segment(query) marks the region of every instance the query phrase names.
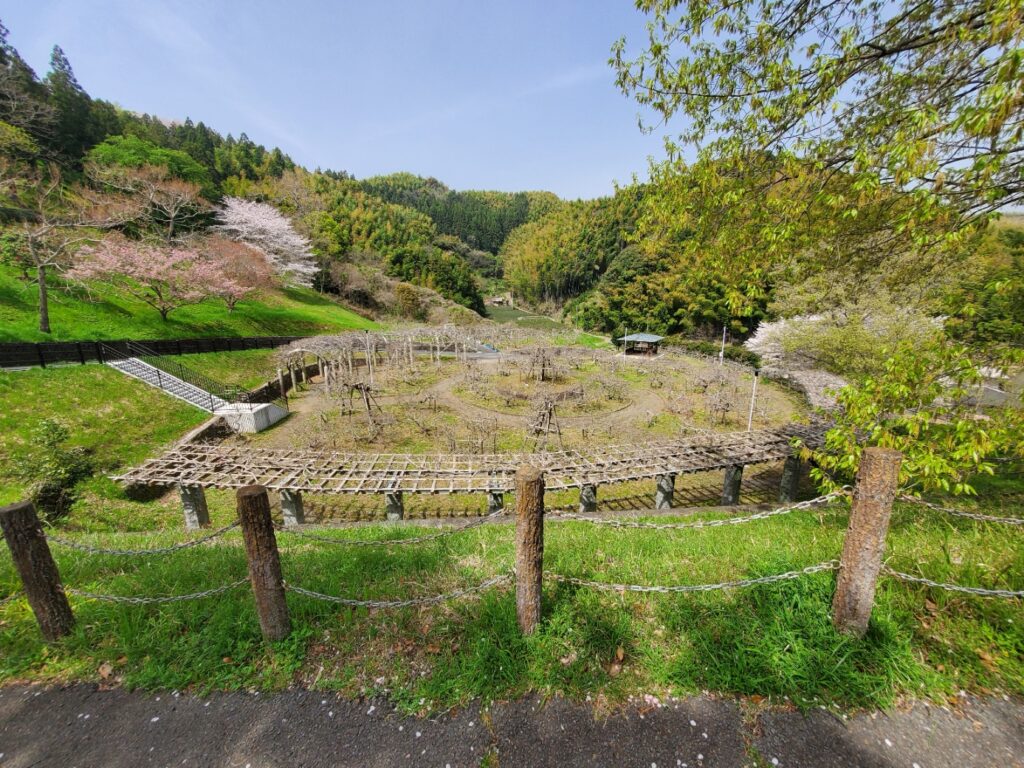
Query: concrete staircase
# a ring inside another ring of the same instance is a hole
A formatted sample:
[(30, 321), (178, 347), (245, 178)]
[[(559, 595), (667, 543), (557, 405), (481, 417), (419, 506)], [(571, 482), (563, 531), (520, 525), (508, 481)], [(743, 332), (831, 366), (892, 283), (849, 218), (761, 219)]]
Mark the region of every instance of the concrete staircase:
[(142, 381), (207, 412), (214, 413), (229, 406), (228, 402), (202, 389), (135, 357), (129, 357), (124, 359), (110, 360), (106, 364), (125, 374)]

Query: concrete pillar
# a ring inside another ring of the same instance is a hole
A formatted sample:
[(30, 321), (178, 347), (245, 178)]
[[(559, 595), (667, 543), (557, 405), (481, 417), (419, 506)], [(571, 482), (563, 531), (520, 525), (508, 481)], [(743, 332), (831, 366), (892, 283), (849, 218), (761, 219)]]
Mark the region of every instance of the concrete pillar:
[(304, 386), (307, 384), (307, 368), (304, 361), (299, 366), (300, 370), (301, 380)]
[(388, 520), (402, 520), (404, 517), (404, 508), (403, 495), (401, 491), (388, 491), (385, 495), (385, 502), (386, 516)]
[(676, 476), (670, 473), (661, 475), (657, 478), (657, 482), (655, 498), (655, 509), (671, 509), (674, 504), (674, 488)]
[(204, 490), (202, 486), (194, 486), (178, 485), (179, 492), (182, 503), (186, 530), (193, 530), (210, 526), (210, 520), (208, 508)]
[(791, 456), (786, 459), (783, 468), (779, 496), (779, 500), (783, 502), (792, 502), (796, 500), (802, 473), (802, 463), (798, 456)]
[(305, 523), (303, 498), (301, 492), (285, 489), (280, 492), (281, 505), (283, 521), (286, 526), (300, 525)]
[(493, 514), (503, 509), (504, 505), (504, 493), (501, 491), (490, 491), (488, 494), (488, 514)]
[(282, 398), (286, 396), (286, 391), (284, 381), (284, 376), (281, 368), (277, 368), (277, 376), (279, 388), (279, 394)]
[(295, 369), (294, 365), (290, 365), (289, 370), (291, 382), (291, 387), (292, 391), (297, 392), (298, 386)]
[(585, 513), (595, 512), (597, 509), (597, 486), (592, 484), (581, 486), (579, 500), (579, 513)]
[(739, 503), (743, 469), (743, 465), (735, 465), (725, 469), (725, 476), (721, 500), (722, 506), (734, 505)]

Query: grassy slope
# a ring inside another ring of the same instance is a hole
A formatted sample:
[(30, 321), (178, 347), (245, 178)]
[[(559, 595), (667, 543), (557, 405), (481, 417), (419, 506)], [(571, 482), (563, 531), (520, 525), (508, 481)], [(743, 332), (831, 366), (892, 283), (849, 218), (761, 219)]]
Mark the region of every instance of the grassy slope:
[(104, 366), (87, 365), (0, 373), (0, 485), (0, 504), (20, 499), (23, 490), (21, 481), (14, 477), (14, 465), (25, 452), (27, 441), (38, 423), (45, 418), (54, 418), (64, 423), (71, 431), (71, 444), (84, 446), (92, 451), (100, 473), (146, 458), (160, 447), (177, 439), (188, 429), (209, 418), (204, 412)]
[(165, 323), (156, 311), (136, 299), (103, 286), (95, 286), (91, 300), (81, 288), (65, 289), (56, 285), (50, 294), (51, 335), (39, 333), (37, 323), (37, 290), (34, 284), (21, 281), (19, 271), (0, 265), (0, 341), (43, 341), (134, 338), (141, 339), (268, 335), (299, 335), (376, 327), (374, 323), (308, 289), (290, 288), (265, 293), (259, 300), (244, 301), (230, 314), (221, 301), (212, 300), (172, 312)]
[[(1020, 601), (976, 599), (916, 587), (882, 578), (869, 634), (862, 642), (835, 633), (829, 616), (834, 574), (823, 573), (777, 584), (701, 595), (632, 595), (545, 583), (543, 623), (535, 636), (523, 639), (516, 628), (514, 591), (504, 586), (482, 596), (432, 608), (374, 611), (342, 609), (293, 594), (288, 597), (294, 628), (291, 638), (268, 649), (261, 643), (251, 595), (244, 587), (208, 600), (158, 606), (128, 606), (72, 599), (79, 623), (71, 638), (47, 648), (23, 599), (0, 610), (0, 680), (96, 679), (100, 664), (110, 662), (126, 684), (172, 688), (282, 688), (296, 683), (355, 696), (380, 692), (410, 711), (441, 710), (475, 696), (505, 698), (531, 689), (615, 702), (629, 695), (712, 691), (790, 699), (795, 704), (885, 705), (904, 695), (944, 698), (962, 689), (1024, 693), (1024, 616)], [(707, 583), (790, 570), (838, 556), (846, 523), (845, 506), (829, 511), (802, 511), (741, 526), (676, 532), (599, 529), (583, 523), (551, 521), (545, 535), (545, 568), (601, 581), (647, 584)], [(429, 595), (472, 584), (510, 568), (513, 554), (511, 525), (491, 525), (417, 546), (342, 548), (279, 534), (285, 578), (290, 582), (330, 594), (370, 600)], [(895, 512), (888, 544), (892, 567), (946, 581), (1024, 589), (1024, 530), (946, 517), (901, 504)], [(211, 545), (150, 559), (86, 556), (57, 547), (55, 554), (66, 584), (113, 594), (173, 595), (197, 591), (243, 578), (246, 566), (237, 531)], [(99, 544), (148, 547), (181, 539), (179, 531), (152, 536), (109, 533), (85, 539)], [(349, 538), (389, 538), (415, 535), (415, 530), (377, 525), (327, 535)], [(215, 526), (232, 519), (230, 493), (209, 494)], [(17, 584), (8, 559), (0, 559), (0, 596)], [(620, 674), (610, 671), (620, 646), (625, 656)]]
[(276, 378), (277, 365), (276, 360), (277, 351), (272, 349), (261, 349), (233, 352), (218, 352), (165, 357), (224, 384), (240, 386), (248, 389), (252, 389)]
[(612, 346), (606, 338), (577, 329), (559, 322), (547, 316), (537, 314), (514, 308), (501, 306), (487, 306), (487, 318), (499, 323), (513, 324), (521, 328), (537, 330), (561, 332), (553, 341), (557, 344), (569, 345), (573, 344), (590, 348), (611, 348)]

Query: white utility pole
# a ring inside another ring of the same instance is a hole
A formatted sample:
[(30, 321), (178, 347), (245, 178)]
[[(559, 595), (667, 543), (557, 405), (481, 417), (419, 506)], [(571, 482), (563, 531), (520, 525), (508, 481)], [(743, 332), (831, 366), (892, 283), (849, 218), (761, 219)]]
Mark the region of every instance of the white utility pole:
[(726, 334), (727, 330), (725, 325), (723, 325), (722, 343), (720, 351), (719, 360), (720, 366), (724, 364), (724, 359), (726, 340)]
[(759, 376), (759, 371), (755, 368), (754, 373), (752, 392), (749, 411), (747, 431), (750, 432), (752, 429), (752, 421), (755, 407), (757, 387)]

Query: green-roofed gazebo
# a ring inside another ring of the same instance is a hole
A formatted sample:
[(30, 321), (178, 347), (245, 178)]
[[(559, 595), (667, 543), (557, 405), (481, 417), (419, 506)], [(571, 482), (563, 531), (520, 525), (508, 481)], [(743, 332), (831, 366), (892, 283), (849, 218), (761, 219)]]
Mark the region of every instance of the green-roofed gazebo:
[(616, 341), (624, 345), (624, 350), (626, 354), (642, 354), (653, 355), (658, 353), (660, 345), (664, 337), (655, 334), (645, 333), (634, 333), (618, 338)]

